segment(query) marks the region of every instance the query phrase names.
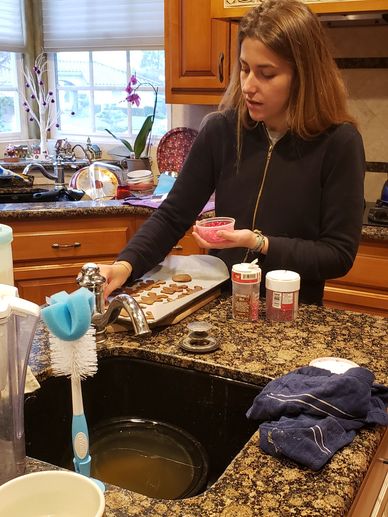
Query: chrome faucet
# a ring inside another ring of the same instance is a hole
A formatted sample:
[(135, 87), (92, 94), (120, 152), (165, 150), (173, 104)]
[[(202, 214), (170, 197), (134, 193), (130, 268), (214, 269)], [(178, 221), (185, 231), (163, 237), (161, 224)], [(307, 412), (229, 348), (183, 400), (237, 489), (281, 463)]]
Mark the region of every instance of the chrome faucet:
[(140, 306), (132, 296), (125, 294), (119, 294), (112, 298), (109, 305), (105, 311), (103, 288), (106, 278), (100, 274), (99, 267), (93, 263), (86, 263), (83, 266), (76, 280), (80, 287), (86, 287), (95, 295), (95, 310), (92, 316), (92, 323), (96, 330), (96, 342), (101, 343), (105, 342), (107, 338), (106, 333), (106, 327), (110, 324), (115, 322), (119, 316), (122, 309), (126, 311), (131, 320), (134, 330), (136, 336), (149, 336), (151, 333), (147, 320)]
[(75, 159), (76, 158), (75, 154), (75, 150), (78, 146), (81, 149), (84, 155), (84, 158), (90, 162), (91, 162), (93, 157), (90, 152), (86, 149), (80, 144), (75, 144), (71, 149), (72, 155)]
[[(112, 299), (106, 311), (102, 314), (95, 313), (92, 318), (92, 322), (96, 329), (96, 336), (100, 335), (101, 332), (105, 332), (107, 325), (116, 321), (120, 314), (122, 309), (125, 309), (132, 322), (136, 336), (149, 336), (151, 332), (144, 314), (138, 303), (136, 301), (132, 296), (125, 294), (119, 294)], [(97, 338), (97, 342), (100, 342)]]
[(45, 177), (54, 181), (55, 183), (54, 187), (59, 189), (65, 187), (65, 176), (63, 164), (61, 157), (57, 157), (53, 163), (54, 173), (47, 171), (45, 167), (41, 164), (37, 162), (32, 162), (27, 165), (23, 170), (23, 174), (28, 175), (31, 171), (36, 169), (40, 171)]

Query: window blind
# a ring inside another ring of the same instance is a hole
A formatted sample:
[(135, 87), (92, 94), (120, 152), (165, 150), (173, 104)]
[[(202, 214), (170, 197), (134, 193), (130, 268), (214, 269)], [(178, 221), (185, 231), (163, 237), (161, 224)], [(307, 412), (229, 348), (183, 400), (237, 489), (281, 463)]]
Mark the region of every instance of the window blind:
[(0, 5), (0, 51), (19, 51), (24, 50), (25, 43), (24, 22), (24, 5), (23, 0), (1, 0)]
[(163, 49), (164, 17), (164, 0), (42, 0), (44, 46), (46, 51), (75, 50), (133, 49)]

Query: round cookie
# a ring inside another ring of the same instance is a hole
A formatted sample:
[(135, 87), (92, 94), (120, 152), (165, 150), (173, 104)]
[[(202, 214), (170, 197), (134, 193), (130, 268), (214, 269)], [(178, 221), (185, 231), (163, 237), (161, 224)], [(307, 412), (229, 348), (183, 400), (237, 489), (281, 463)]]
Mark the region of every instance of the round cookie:
[(192, 278), (189, 274), (181, 273), (177, 273), (179, 274), (175, 274), (172, 276), (172, 280), (175, 282), (180, 282), (184, 283), (189, 282), (193, 279)]

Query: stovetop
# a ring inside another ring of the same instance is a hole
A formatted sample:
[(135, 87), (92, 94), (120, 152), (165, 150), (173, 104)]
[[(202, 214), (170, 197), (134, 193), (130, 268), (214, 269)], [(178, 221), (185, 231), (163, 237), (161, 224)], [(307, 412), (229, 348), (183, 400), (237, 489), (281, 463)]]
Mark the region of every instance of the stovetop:
[(367, 225), (384, 227), (388, 227), (388, 204), (380, 200), (377, 200), (376, 203), (370, 202), (366, 203), (366, 207), (364, 213), (363, 225)]

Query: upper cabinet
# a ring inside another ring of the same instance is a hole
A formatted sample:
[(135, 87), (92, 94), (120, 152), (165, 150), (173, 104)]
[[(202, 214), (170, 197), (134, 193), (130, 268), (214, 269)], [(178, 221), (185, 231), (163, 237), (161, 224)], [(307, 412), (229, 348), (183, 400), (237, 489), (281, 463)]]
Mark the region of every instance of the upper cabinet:
[[(384, 11), (388, 9), (388, 1), (384, 0), (339, 0), (335, 1), (327, 0), (305, 0), (305, 3), (309, 5), (310, 9), (314, 12), (327, 14), (342, 13), (355, 13), (375, 11)], [(260, 2), (260, 0), (211, 0), (211, 15), (213, 18), (226, 19), (237, 19), (243, 16), (251, 8)]]
[(165, 0), (165, 45), (166, 67), (166, 102), (171, 103), (198, 104), (218, 104), (221, 97), (228, 83), (230, 70), (230, 22), (211, 19), (211, 4), (209, 0)]
[[(231, 70), (236, 59), (236, 45), (239, 19), (260, 0), (165, 0), (165, 46), (166, 102), (174, 104), (200, 104), (217, 105), (220, 101), (229, 81)], [(388, 0), (340, 0), (336, 2), (324, 0), (305, 0), (311, 9), (318, 13), (343, 13), (388, 10)]]

